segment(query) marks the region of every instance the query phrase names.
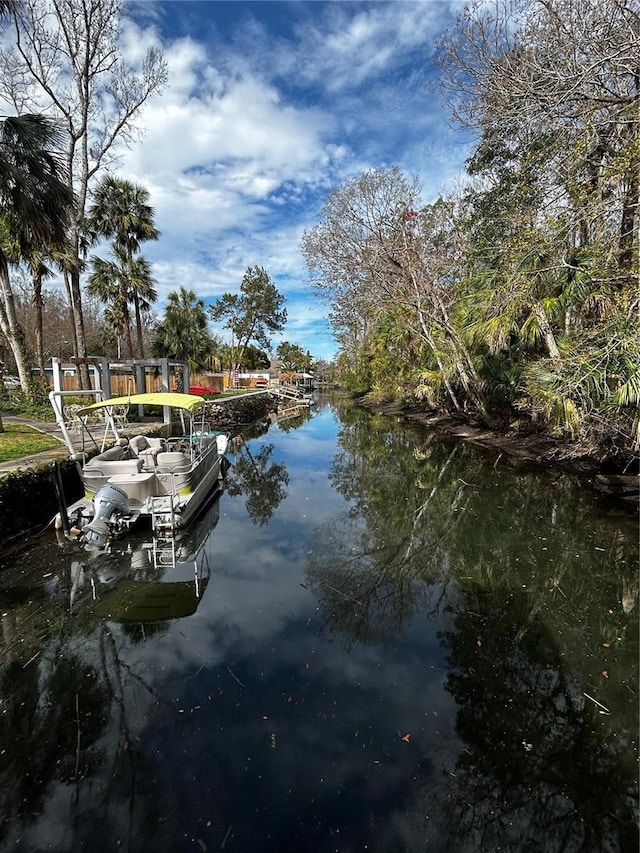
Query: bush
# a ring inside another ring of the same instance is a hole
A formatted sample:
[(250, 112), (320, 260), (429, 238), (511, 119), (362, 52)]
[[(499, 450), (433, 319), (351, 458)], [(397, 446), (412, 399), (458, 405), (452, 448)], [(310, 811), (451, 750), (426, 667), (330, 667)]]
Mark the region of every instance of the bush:
[(55, 419), (52, 407), (47, 397), (37, 391), (33, 397), (29, 397), (20, 390), (15, 389), (0, 393), (0, 411), (16, 414), (21, 414), (27, 417), (40, 420), (47, 422), (53, 422)]
[[(49, 524), (59, 509), (53, 484), (51, 466), (42, 466), (33, 470), (8, 475), (0, 480), (0, 527), (3, 539), (19, 533), (40, 529)], [(62, 481), (66, 499), (70, 503), (82, 495), (82, 486), (77, 467), (72, 461), (68, 460), (61, 464)]]

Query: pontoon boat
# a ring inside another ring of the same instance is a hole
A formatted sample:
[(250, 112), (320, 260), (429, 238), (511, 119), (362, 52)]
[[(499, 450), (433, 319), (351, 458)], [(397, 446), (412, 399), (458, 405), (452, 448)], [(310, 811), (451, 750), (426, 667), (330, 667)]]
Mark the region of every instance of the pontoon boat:
[[(226, 463), (224, 455), (229, 436), (211, 429), (207, 422), (205, 401), (199, 396), (175, 393), (145, 393), (108, 399), (82, 407), (76, 413), (83, 427), (90, 434), (87, 421), (98, 413), (104, 414), (105, 434), (109, 432), (115, 442), (109, 447), (104, 439), (99, 453), (89, 459), (76, 447), (67, 430), (63, 430), (73, 458), (79, 461), (85, 496), (59, 515), (58, 525), (81, 537), (88, 548), (103, 548), (111, 538), (120, 536), (143, 519), (149, 521), (154, 532), (175, 531), (188, 525), (220, 482)], [(165, 438), (136, 435), (130, 438), (121, 437), (115, 422), (114, 411), (126, 405), (169, 407), (178, 411), (182, 428), (179, 436)], [(63, 417), (59, 402), (51, 398), (57, 415)]]

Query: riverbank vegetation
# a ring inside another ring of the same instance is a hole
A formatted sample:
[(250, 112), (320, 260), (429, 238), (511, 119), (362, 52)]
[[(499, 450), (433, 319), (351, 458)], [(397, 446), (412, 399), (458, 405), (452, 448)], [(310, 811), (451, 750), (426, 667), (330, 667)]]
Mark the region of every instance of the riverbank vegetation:
[(306, 232), (301, 243), (315, 290), (330, 303), (330, 319), (340, 346), (338, 366), (342, 383), (353, 393), (409, 402), (486, 424), (494, 429), (545, 432), (626, 468), (637, 452), (640, 424), (640, 366), (638, 244), (640, 169), (640, 18), (636, 4), (625, 2), (519, 0), (499, 4), (470, 6), (440, 45), (441, 86), (456, 121), (475, 135), (463, 185), (457, 192), (426, 201), (417, 178), (395, 167), (368, 171), (330, 193), (318, 224)]

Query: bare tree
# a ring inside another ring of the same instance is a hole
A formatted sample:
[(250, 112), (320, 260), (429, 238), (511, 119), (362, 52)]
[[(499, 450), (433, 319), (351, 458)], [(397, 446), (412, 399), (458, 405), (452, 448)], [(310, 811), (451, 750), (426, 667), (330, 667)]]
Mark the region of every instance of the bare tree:
[[(74, 213), (68, 233), (68, 252), (63, 271), (74, 321), (76, 355), (83, 359), (87, 354), (80, 281), (84, 251), (84, 222), (90, 184), (95, 175), (115, 160), (115, 142), (121, 140), (128, 144), (139, 136), (135, 120), (150, 97), (161, 92), (167, 77), (166, 63), (160, 51), (150, 48), (136, 66), (130, 64), (118, 51), (123, 5), (119, 0), (22, 0), (12, 8), (15, 43), (1, 51), (0, 93), (18, 112), (47, 110), (60, 120), (66, 132), (66, 158), (70, 184), (76, 199)], [(86, 369), (82, 381), (89, 382)]]
[(421, 205), (417, 180), (407, 178), (395, 167), (389, 170), (371, 170), (330, 194), (324, 207), (322, 222), (303, 235), (302, 250), (310, 271), (313, 286), (333, 303), (332, 318), (345, 332), (352, 332), (358, 328), (354, 315), (371, 321), (398, 306), (403, 307), (406, 327), (426, 343), (436, 360), (451, 402), (457, 410), (461, 407), (448, 375), (451, 366), (468, 399), (485, 419), (489, 419), (482, 397), (480, 381), (466, 346), (452, 318), (451, 303), (455, 296), (451, 283), (461, 262), (462, 241), (457, 238), (452, 202), (441, 201), (429, 206)]
[(475, 1), (459, 19), (456, 28), (441, 43), (442, 87), (457, 120), (481, 133), (481, 150), (509, 150), (513, 158), (536, 157), (538, 183), (546, 182), (545, 210), (573, 211), (567, 222), (574, 242), (580, 245), (616, 246), (622, 275), (631, 269), (639, 212), (640, 175), (640, 8), (635, 0), (498, 0), (490, 5)]

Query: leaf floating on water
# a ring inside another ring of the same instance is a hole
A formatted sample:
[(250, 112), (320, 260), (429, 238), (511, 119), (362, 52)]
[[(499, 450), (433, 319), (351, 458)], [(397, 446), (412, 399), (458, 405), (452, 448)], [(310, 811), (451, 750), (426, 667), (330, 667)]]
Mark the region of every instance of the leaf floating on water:
[(609, 709), (593, 697), (583, 691), (584, 696), (589, 699), (601, 709), (603, 709), (598, 713), (604, 713), (608, 714), (610, 713)]
[(228, 828), (222, 843), (220, 847), (221, 851), (225, 849), (226, 843), (231, 833), (232, 828), (232, 824), (230, 824)]

